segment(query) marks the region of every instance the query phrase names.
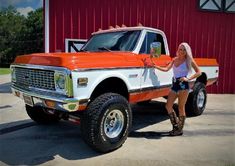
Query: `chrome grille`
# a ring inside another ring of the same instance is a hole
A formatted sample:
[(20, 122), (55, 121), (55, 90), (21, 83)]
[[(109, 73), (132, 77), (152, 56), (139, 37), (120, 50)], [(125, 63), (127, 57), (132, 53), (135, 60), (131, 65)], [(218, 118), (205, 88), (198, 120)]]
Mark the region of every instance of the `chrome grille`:
[(33, 69), (17, 67), (15, 69), (16, 80), (16, 84), (22, 86), (27, 87), (25, 88), (31, 87), (48, 90), (55, 90), (54, 79), (54, 71), (46, 70)]

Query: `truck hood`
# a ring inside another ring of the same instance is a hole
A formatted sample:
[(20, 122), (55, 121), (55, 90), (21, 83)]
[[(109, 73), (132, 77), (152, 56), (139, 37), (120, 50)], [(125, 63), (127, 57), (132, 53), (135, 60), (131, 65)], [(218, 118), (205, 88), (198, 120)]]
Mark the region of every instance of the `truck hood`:
[(19, 56), (15, 59), (14, 64), (26, 64), (39, 65), (50, 66), (63, 67), (67, 68), (71, 70), (78, 69), (85, 69), (100, 68), (127, 67), (136, 67), (142, 65), (137, 61), (137, 57), (136, 54), (129, 52), (81, 52), (77, 53), (39, 53), (20, 56)]

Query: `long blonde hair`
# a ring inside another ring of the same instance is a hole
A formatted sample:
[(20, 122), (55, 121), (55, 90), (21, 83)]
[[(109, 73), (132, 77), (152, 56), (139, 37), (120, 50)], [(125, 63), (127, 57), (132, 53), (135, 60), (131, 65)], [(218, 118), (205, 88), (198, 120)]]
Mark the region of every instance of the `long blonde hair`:
[[(193, 59), (192, 52), (191, 48), (188, 43), (184, 42), (183, 42), (179, 45), (178, 50), (179, 49), (179, 47), (184, 46), (184, 47), (186, 51), (186, 61), (187, 67), (190, 73), (192, 69), (192, 63)], [(177, 49), (177, 57), (178, 55), (178, 51)]]

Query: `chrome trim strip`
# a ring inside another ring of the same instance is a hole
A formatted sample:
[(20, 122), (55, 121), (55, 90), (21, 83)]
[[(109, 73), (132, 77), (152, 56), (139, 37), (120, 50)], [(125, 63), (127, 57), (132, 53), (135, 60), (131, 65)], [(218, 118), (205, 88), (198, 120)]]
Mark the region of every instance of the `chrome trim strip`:
[(214, 77), (212, 78), (208, 78), (207, 81), (216, 80), (218, 79), (218, 77)]
[(11, 87), (12, 91), (19, 91), (29, 96), (35, 97), (43, 99), (50, 100), (63, 103), (72, 103), (79, 102), (79, 100), (75, 98), (70, 98), (58, 96), (47, 96), (35, 93), (36, 92), (30, 92), (20, 88), (16, 87), (13, 84)]
[(64, 67), (47, 66), (41, 65), (26, 64), (13, 64), (12, 63), (11, 68), (14, 67), (28, 68), (33, 69), (46, 70), (61, 71), (65, 71), (70, 72), (70, 70)]
[(143, 68), (144, 69), (143, 67), (112, 67), (108, 68), (90, 68), (76, 69), (72, 71), (77, 72), (83, 72), (87, 71), (102, 70), (118, 70), (133, 69), (139, 69)]
[(154, 86), (148, 87), (137, 89), (129, 90), (129, 93), (137, 93), (145, 91), (149, 91), (154, 90), (166, 88), (170, 88), (172, 84), (167, 84), (169, 85), (158, 86)]
[[(158, 86), (154, 86), (137, 89), (130, 90), (127, 92), (132, 93), (138, 93), (146, 91), (154, 90), (166, 88), (170, 88), (172, 84), (166, 84), (168, 85)], [(213, 78), (211, 78), (207, 79), (207, 83), (209, 81), (215, 81), (219, 78), (215, 77)], [(189, 84), (193, 84), (197, 81), (196, 80), (194, 81), (190, 81)]]
[[(72, 112), (79, 111), (79, 106), (85, 106), (88, 104), (89, 100), (90, 99), (83, 99), (79, 100), (74, 98), (58, 97), (59, 96), (52, 97), (54, 96), (48, 96), (37, 94), (23, 90), (19, 88), (11, 87), (12, 91), (13, 94), (22, 99), (25, 98), (22, 96), (29, 96), (31, 97), (33, 101), (33, 105), (39, 105), (50, 109), (54, 109), (60, 111)], [(55, 103), (55, 104), (54, 108), (52, 108), (48, 107), (45, 101), (46, 100), (54, 101)], [(19, 92), (21, 93), (18, 93)]]
[[(140, 67), (136, 66), (134, 67), (114, 67), (100, 68), (87, 68), (75, 69), (72, 71), (77, 72), (83, 72), (87, 71), (102, 70), (118, 70), (133, 69), (152, 69), (150, 68), (155, 69), (152, 67), (144, 67), (138, 66)], [(217, 66), (198, 66), (201, 67), (219, 67)]]

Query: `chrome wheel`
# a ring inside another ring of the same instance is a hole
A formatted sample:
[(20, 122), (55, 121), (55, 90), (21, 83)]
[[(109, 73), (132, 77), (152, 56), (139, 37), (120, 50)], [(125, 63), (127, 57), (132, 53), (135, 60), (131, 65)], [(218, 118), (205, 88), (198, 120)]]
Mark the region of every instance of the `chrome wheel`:
[(197, 104), (199, 108), (202, 108), (204, 106), (205, 100), (205, 95), (203, 91), (201, 90), (200, 90), (197, 97)]
[(109, 112), (105, 119), (104, 124), (104, 131), (107, 137), (111, 138), (115, 138), (116, 137), (120, 134), (123, 129), (124, 125), (124, 117), (121, 111), (119, 110), (111, 110), (113, 111)]

